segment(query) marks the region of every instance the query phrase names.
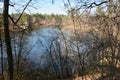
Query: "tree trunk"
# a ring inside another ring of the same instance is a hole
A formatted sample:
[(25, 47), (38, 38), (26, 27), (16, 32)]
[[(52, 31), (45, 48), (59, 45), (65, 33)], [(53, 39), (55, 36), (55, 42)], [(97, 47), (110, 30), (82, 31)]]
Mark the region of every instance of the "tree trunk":
[[(3, 69), (3, 46), (2, 35), (1, 37), (2, 30), (0, 30), (0, 45), (1, 49), (0, 47), (1, 51), (1, 68), (2, 80), (4, 80)], [(1, 26), (1, 25), (0, 24), (0, 26)]]
[(8, 16), (10, 15), (8, 14), (9, 8), (9, 0), (4, 0), (4, 5), (3, 16), (4, 28), (5, 38), (6, 48), (7, 52), (8, 66), (8, 80), (13, 80), (13, 61), (12, 50), (10, 38), (9, 24)]

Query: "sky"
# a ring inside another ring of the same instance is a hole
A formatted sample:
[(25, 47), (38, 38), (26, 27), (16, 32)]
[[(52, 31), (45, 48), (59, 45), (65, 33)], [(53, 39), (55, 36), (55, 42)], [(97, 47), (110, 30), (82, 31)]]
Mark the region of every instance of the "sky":
[[(51, 13), (56, 14), (63, 14), (67, 15), (67, 8), (66, 10), (64, 5), (67, 3), (68, 4), (67, 0), (32, 0), (32, 1), (29, 5), (25, 11), (25, 12), (29, 14), (34, 13), (50, 14), (53, 14)], [(12, 13), (21, 13), (21, 12), (25, 6), (28, 2), (30, 0), (10, 0), (10, 4), (14, 5), (14, 7), (11, 7), (11, 5), (9, 11), (10, 15)], [(103, 0), (77, 0), (83, 2), (84, 3), (86, 1), (88, 2), (88, 4), (95, 1), (96, 2), (103, 1)], [(0, 12), (2, 12), (3, 2), (2, 1), (4, 0), (0, 0)], [(74, 5), (75, 1), (78, 1), (76, 0), (69, 0), (71, 1), (71, 5), (75, 6)], [(92, 10), (93, 14), (95, 9), (92, 9), (93, 11)]]
[[(55, 14), (67, 14), (66, 11), (67, 10), (65, 10), (63, 5), (64, 5), (62, 0), (54, 0), (54, 4), (52, 0), (32, 0), (32, 1), (25, 11), (25, 12), (30, 14), (33, 13), (39, 13), (46, 14), (50, 14), (54, 13)], [(21, 12), (23, 10), (24, 6), (25, 5), (26, 5), (29, 0), (10, 0), (10, 4), (14, 4), (15, 6), (14, 7), (10, 7), (9, 12), (10, 13)], [(1, 11), (1, 10), (3, 6), (3, 2), (0, 2), (0, 13)]]

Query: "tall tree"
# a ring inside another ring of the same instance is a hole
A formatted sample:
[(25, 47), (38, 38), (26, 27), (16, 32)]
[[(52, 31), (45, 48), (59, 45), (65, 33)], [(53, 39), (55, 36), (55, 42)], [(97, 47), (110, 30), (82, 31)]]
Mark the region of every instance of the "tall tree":
[(8, 80), (13, 80), (13, 59), (12, 50), (10, 36), (9, 23), (8, 16), (9, 18), (9, 0), (4, 0), (4, 4), (3, 17), (4, 28), (5, 40), (7, 53), (8, 65)]
[[(4, 80), (3, 71), (3, 46), (2, 33), (2, 28), (0, 31), (0, 46), (1, 52), (0, 50), (1, 54), (1, 68), (2, 80)], [(2, 25), (2, 22), (0, 19), (0, 29)], [(1, 16), (0, 18), (1, 19)]]

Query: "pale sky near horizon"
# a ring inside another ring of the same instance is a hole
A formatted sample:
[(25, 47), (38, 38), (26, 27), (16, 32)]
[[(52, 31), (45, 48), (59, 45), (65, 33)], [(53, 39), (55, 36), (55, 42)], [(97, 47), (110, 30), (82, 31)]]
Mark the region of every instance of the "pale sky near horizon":
[[(32, 0), (32, 1), (28, 7), (28, 8), (24, 11), (30, 14), (31, 13), (36, 13), (49, 14), (53, 14), (51, 13), (58, 14), (67, 14), (67, 12), (65, 10), (63, 5), (64, 5), (63, 1), (61, 0), (54, 0), (54, 3), (52, 3), (52, 0)], [(23, 10), (24, 6), (22, 5), (26, 5), (29, 0), (10, 0), (10, 4), (15, 4), (15, 6), (14, 7), (10, 7), (9, 13), (21, 12)], [(1, 7), (0, 11), (0, 13), (3, 6), (3, 2), (0, 2), (0, 9)]]

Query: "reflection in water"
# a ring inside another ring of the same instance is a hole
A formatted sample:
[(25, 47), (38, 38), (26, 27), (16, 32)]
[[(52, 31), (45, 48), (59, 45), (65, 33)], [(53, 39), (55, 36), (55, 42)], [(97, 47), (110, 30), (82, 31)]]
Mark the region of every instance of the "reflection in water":
[[(52, 41), (53, 41), (61, 36), (61, 30), (60, 32), (59, 28), (51, 27), (47, 27), (43, 28), (39, 28), (34, 30), (29, 33), (26, 34), (26, 32), (15, 32), (11, 33), (11, 39), (12, 43), (13, 55), (16, 56), (17, 56), (18, 53), (19, 55), (20, 50), (22, 54), (23, 53), (22, 55), (28, 55), (32, 57), (32, 59), (39, 59), (39, 58), (42, 54), (47, 53), (47, 48), (48, 50), (51, 42)], [(70, 36), (70, 31), (68, 30), (63, 32), (65, 35), (67, 39), (68, 37), (66, 36)], [(4, 48), (4, 55), (5, 53), (4, 57), (7, 57), (6, 54), (5, 46), (3, 46)], [(21, 47), (21, 51), (20, 49)]]
[(29, 38), (29, 44), (31, 44), (31, 46), (34, 46), (31, 52), (31, 56), (34, 57), (36, 58), (34, 59), (39, 58), (39, 56), (43, 54), (44, 53), (46, 53), (46, 50), (48, 46), (50, 43), (49, 41), (55, 40), (54, 39), (59, 37), (60, 35), (60, 30), (57, 28), (53, 28), (49, 27), (51, 28), (40, 28), (37, 30), (32, 32)]
[[(29, 56), (33, 57), (32, 58), (32, 59), (36, 59), (39, 60), (40, 56), (45, 53), (48, 53), (50, 48), (51, 42), (57, 39), (57, 40), (60, 44), (62, 50), (65, 51), (65, 47), (64, 47), (65, 45), (63, 37), (64, 36), (66, 40), (68, 40), (67, 44), (68, 43), (69, 43), (69, 41), (72, 43), (68, 44), (67, 47), (70, 46), (68, 47), (72, 46), (72, 49), (73, 47), (76, 52), (76, 49), (74, 45), (72, 45), (77, 43), (74, 41), (70, 41), (71, 40), (72, 32), (70, 30), (66, 30), (62, 31), (58, 28), (52, 27), (45, 27), (43, 28), (39, 28), (30, 32), (29, 34), (23, 34), (24, 37), (23, 38), (22, 47), (23, 45), (22, 50), (23, 48), (22, 52), (25, 56), (29, 51)], [(20, 33), (21, 34), (17, 33), (18, 34), (14, 33), (14, 36), (11, 37), (14, 38), (15, 36), (16, 40), (15, 38), (15, 43), (17, 43), (15, 46), (14, 41), (14, 39), (12, 39), (13, 49), (16, 48), (16, 51), (14, 49), (13, 51), (14, 53), (12, 54), (19, 53), (19, 48), (20, 46), (18, 45), (21, 45), (20, 40), (22, 34)], [(87, 46), (82, 45), (81, 48), (82, 46), (81, 50), (82, 52), (82, 48), (86, 49), (84, 48)], [(17, 48), (15, 47), (19, 47), (18, 48)]]

